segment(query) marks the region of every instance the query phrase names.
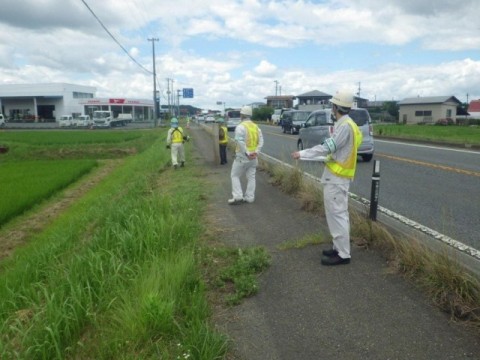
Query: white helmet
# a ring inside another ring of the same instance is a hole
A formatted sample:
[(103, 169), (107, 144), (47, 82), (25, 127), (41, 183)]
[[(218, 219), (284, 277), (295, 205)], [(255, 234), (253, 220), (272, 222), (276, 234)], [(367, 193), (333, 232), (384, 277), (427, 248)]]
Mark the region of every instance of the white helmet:
[(243, 115), (251, 117), (252, 115), (252, 107), (250, 106), (243, 106), (241, 109), (240, 114)]
[(346, 108), (350, 109), (353, 105), (354, 99), (353, 93), (347, 90), (340, 90), (336, 92), (336, 94), (329, 101), (334, 104), (342, 108)]

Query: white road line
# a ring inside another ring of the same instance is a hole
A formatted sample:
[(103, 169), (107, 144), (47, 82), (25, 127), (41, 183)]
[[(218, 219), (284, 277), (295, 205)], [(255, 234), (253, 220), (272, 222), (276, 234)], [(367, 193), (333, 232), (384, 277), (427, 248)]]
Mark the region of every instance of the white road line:
[[(480, 251), (463, 243), (436, 231), (428, 227), (423, 225), (383, 207), (379, 206), (378, 211), (414, 229), (430, 236), (462, 252), (470, 255), (479, 260), (480, 260)], [(287, 167), (294, 169), (296, 167), (263, 153), (259, 155)], [(355, 194), (349, 192), (349, 197), (364, 204), (369, 205), (370, 201)], [(303, 175), (319, 183), (320, 183), (320, 179), (308, 173), (302, 171)]]

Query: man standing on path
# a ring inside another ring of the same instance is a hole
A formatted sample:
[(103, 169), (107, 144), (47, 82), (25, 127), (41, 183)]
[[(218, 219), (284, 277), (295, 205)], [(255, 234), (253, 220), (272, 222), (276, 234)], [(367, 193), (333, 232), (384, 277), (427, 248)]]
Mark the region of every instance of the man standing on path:
[(185, 135), (183, 129), (179, 126), (178, 119), (174, 117), (171, 120), (171, 127), (167, 134), (167, 148), (171, 149), (171, 159), (174, 169), (177, 169), (180, 161), (180, 167), (184, 167), (185, 161), (184, 143), (189, 137)]
[[(235, 156), (231, 171), (232, 191), (232, 198), (228, 200), (228, 204), (235, 205), (240, 204), (244, 202), (253, 203), (255, 198), (256, 174), (256, 170), (258, 163), (258, 155), (263, 145), (263, 136), (261, 130), (256, 124), (251, 121), (252, 109), (250, 106), (243, 106), (240, 112), (241, 123), (235, 127), (235, 139), (236, 143)], [(242, 188), (240, 177), (245, 175), (247, 180), (247, 187), (244, 195)]]
[(227, 164), (227, 147), (229, 139), (228, 136), (228, 128), (225, 126), (225, 122), (223, 118), (218, 118), (217, 121), (219, 124), (219, 144), (220, 164), (222, 165)]
[(333, 247), (327, 250), (323, 250), (321, 262), (324, 265), (350, 264), (350, 228), (348, 206), (348, 196), (349, 186), (355, 174), (357, 159), (357, 150), (362, 141), (362, 135), (356, 124), (348, 115), (353, 105), (353, 93), (346, 91), (338, 91), (330, 101), (332, 105), (332, 119), (334, 123), (333, 135), (322, 144), (291, 154), (294, 159), (301, 159), (325, 158), (325, 166), (321, 181), (323, 185), (324, 204), (327, 222), (333, 241)]

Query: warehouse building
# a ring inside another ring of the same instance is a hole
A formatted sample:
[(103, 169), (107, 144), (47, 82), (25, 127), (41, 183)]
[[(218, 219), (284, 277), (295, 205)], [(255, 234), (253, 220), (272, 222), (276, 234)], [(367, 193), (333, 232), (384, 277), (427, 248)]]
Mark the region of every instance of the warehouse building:
[(111, 110), (116, 116), (120, 113), (131, 113), (134, 121), (153, 119), (153, 100), (120, 98), (95, 98), (96, 88), (89, 86), (61, 83), (48, 83), (46, 84), (0, 84), (0, 111), (9, 122), (55, 122), (63, 115), (70, 115), (75, 118), (81, 115), (92, 115), (94, 110)]

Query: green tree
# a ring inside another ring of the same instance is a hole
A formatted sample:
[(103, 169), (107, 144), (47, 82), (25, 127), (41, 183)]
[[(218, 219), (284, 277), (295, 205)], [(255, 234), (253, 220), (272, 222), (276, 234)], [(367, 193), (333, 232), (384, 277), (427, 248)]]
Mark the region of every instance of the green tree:
[(267, 106), (263, 106), (258, 108), (253, 109), (252, 120), (259, 121), (267, 121), (271, 119), (271, 115), (273, 114), (274, 110), (272, 107)]
[(388, 101), (384, 103), (384, 109), (387, 113), (398, 121), (399, 117), (399, 107), (397, 102), (393, 101)]

